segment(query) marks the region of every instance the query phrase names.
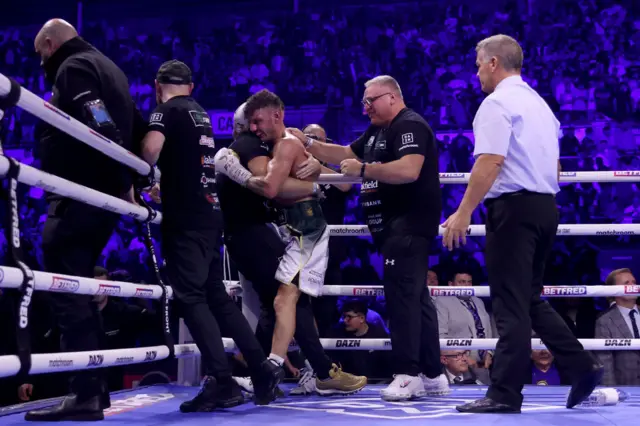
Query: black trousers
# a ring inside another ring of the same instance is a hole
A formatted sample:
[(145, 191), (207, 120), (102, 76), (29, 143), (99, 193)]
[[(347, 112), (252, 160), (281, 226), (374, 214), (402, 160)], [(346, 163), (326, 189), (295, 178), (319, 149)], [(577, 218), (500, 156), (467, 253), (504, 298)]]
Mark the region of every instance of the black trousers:
[[(44, 226), (42, 240), (44, 267), (47, 272), (93, 278), (94, 269), (101, 253), (113, 232), (120, 216), (101, 209), (71, 200), (63, 199), (50, 203), (46, 222)], [(100, 315), (97, 306), (92, 300), (92, 296), (63, 293), (48, 293), (49, 302), (61, 333), (61, 351), (88, 351), (100, 349), (104, 336)], [(94, 396), (102, 391), (102, 372), (98, 370), (87, 370), (76, 374), (71, 380), (71, 390), (81, 398)], [(68, 288), (76, 287), (78, 283), (71, 279), (57, 282)]]
[(240, 310), (227, 293), (223, 281), (221, 250), (221, 230), (215, 228), (195, 230), (175, 229), (164, 227), (163, 232), (163, 253), (166, 260), (166, 273), (178, 301), (183, 318), (194, 340), (201, 352), (205, 375), (226, 379), (232, 375), (223, 346), (222, 335), (232, 338), (244, 356), (252, 373), (257, 373), (266, 357), (251, 328)]
[(440, 361), (440, 351), (437, 312), (426, 285), (431, 239), (418, 236), (392, 236), (383, 241), (381, 251), (384, 261), (384, 273), (383, 282), (387, 309), (390, 320), (390, 333), (395, 374), (405, 374), (416, 376), (421, 372), (431, 379), (443, 373)]
[[(260, 340), (270, 348), (275, 322), (275, 312), (273, 308), (273, 303), (280, 284), (275, 278), (279, 263), (279, 258), (285, 253), (286, 245), (273, 228), (266, 224), (257, 224), (248, 226), (240, 230), (226, 231), (225, 236), (225, 243), (231, 258), (241, 273), (252, 283), (255, 290), (258, 294), (264, 311), (260, 317), (259, 332), (264, 337)], [(325, 379), (329, 377), (328, 373), (332, 366), (332, 362), (327, 356), (320, 342), (318, 332), (315, 326), (313, 312), (309, 295), (301, 294), (296, 311), (296, 329), (294, 337), (300, 348), (320, 379)]]
[(495, 352), (490, 385), (487, 396), (498, 402), (520, 407), (522, 403), (521, 392), (524, 384), (530, 382), (531, 330), (536, 332), (554, 356), (559, 366), (574, 376), (588, 370), (592, 363), (592, 357), (586, 352), (560, 316), (541, 296), (546, 261), (551, 251), (558, 225), (558, 214), (555, 199), (552, 195), (529, 193), (515, 193), (487, 202), (488, 209), (486, 245), (486, 263), (492, 303), (499, 338)]

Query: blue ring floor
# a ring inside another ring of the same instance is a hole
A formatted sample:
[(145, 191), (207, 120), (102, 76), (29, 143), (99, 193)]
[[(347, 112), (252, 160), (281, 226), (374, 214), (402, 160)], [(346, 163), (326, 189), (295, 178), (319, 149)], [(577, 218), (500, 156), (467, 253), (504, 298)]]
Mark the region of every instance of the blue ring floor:
[[(614, 425), (629, 425), (637, 423), (640, 416), (640, 387), (620, 387), (631, 395), (628, 400), (615, 406), (568, 409), (564, 407), (568, 387), (527, 386), (523, 393), (525, 397), (521, 414), (463, 414), (456, 411), (454, 406), (483, 397), (487, 387), (481, 386), (470, 386), (453, 387), (450, 396), (435, 397), (406, 402), (384, 402), (379, 397), (380, 386), (369, 386), (356, 395), (343, 397), (300, 396), (282, 398), (267, 406), (256, 407), (252, 402), (230, 409), (207, 413), (184, 414), (179, 412), (180, 403), (195, 396), (199, 388), (168, 385), (162, 385), (129, 390), (112, 395), (112, 408), (106, 411), (105, 424), (142, 426), (187, 424), (192, 426), (211, 425), (239, 426), (247, 424), (276, 425), (319, 426), (331, 421), (331, 425), (360, 426), (384, 425), (400, 420), (404, 426), (435, 424), (459, 425), (472, 421), (477, 426), (489, 425), (548, 426), (567, 426), (578, 422), (583, 426)], [(25, 406), (13, 410), (14, 414), (10, 414), (0, 417), (0, 426), (33, 424), (23, 420)], [(58, 425), (78, 425), (74, 422), (62, 422)], [(291, 389), (292, 385), (284, 385), (285, 390)]]

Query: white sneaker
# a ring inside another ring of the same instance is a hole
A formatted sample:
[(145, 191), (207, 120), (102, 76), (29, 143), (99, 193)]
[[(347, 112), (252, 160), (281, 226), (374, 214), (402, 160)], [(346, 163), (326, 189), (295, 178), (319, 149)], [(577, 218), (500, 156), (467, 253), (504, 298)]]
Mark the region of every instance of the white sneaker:
[(394, 375), (394, 380), (388, 387), (381, 390), (381, 396), (383, 400), (390, 401), (402, 401), (425, 396), (425, 390), (423, 382), (421, 378), (417, 376), (412, 376), (401, 374), (399, 375)]
[(423, 382), (425, 393), (428, 396), (438, 396), (449, 395), (450, 391), (449, 383), (447, 377), (443, 374), (431, 379), (421, 374), (421, 378)]
[(250, 377), (235, 377), (234, 375), (233, 379), (240, 387), (245, 392), (253, 394), (254, 393), (254, 389), (252, 381)]
[(316, 390), (316, 376), (313, 370), (308, 368), (302, 368), (301, 371), (301, 377), (299, 381), (297, 386), (289, 392), (289, 395), (304, 395), (313, 394)]

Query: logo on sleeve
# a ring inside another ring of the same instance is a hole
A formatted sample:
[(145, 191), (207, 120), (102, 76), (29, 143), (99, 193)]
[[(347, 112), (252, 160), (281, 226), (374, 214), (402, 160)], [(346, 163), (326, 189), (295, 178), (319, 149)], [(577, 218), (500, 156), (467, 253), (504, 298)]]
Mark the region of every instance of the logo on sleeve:
[(414, 142), (414, 138), (413, 133), (406, 133), (401, 136), (402, 144), (403, 145), (410, 144)]
[(211, 122), (210, 118), (206, 112), (196, 111), (189, 111), (189, 113), (196, 127), (211, 127)]
[(150, 122), (161, 122), (163, 117), (163, 114), (161, 113), (152, 113), (150, 117)]

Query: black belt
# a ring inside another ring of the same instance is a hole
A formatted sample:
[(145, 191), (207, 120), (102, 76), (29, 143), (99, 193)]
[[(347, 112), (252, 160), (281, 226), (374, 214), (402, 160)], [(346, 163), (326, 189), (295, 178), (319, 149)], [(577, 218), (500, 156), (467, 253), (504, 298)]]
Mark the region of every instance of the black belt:
[(556, 197), (552, 194), (535, 192), (523, 189), (518, 191), (501, 194), (500, 196), (493, 198), (485, 200), (484, 204), (488, 207), (492, 205), (495, 201), (504, 200), (512, 198), (519, 196), (530, 196), (532, 195), (550, 197)]

